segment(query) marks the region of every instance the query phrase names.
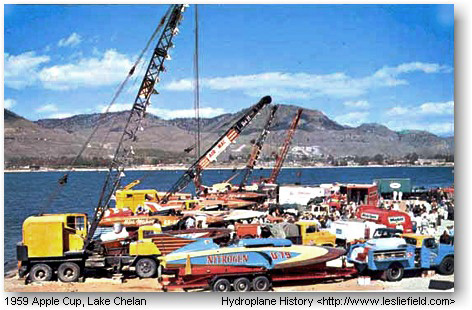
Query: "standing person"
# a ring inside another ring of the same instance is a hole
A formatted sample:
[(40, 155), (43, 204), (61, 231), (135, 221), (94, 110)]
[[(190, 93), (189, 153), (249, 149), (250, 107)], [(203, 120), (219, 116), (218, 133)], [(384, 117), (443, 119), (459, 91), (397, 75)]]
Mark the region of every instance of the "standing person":
[(448, 229), (449, 231), (448, 232), (450, 236), (451, 240), (451, 244), (454, 244), (454, 226), (452, 225), (453, 226), (449, 226)]
[(101, 242), (102, 241), (110, 241), (120, 239), (124, 239), (130, 236), (129, 235), (129, 234), (124, 226), (120, 223), (115, 223), (113, 226), (113, 231), (100, 235)]
[(444, 231), (439, 240), (440, 243), (445, 244), (449, 244), (451, 243), (451, 239), (447, 231), (448, 230), (444, 230)]
[(398, 202), (396, 201), (393, 202), (393, 207), (392, 209), (396, 211), (400, 210), (400, 206)]
[(425, 212), (422, 216), (421, 225), (421, 232), (422, 234), (426, 234), (427, 232), (427, 230), (429, 226), (429, 222), (427, 216), (427, 215)]
[(446, 220), (448, 219), (448, 209), (446, 204), (443, 204), (442, 208), (443, 212), (443, 219)]
[(429, 223), (436, 225), (437, 221), (437, 214), (435, 210), (436, 209), (432, 209), (429, 213), (428, 217)]
[(328, 217), (328, 215), (325, 223), (326, 228), (331, 228), (332, 222), (332, 221), (331, 217)]
[(159, 219), (155, 219), (153, 225), (153, 226), (157, 228), (162, 229), (161, 223)]
[(454, 221), (454, 206), (450, 201), (448, 204), (447, 202), (448, 210), (448, 220), (450, 220)]
[(186, 221), (185, 222), (186, 229), (194, 228), (195, 226), (195, 219), (192, 217), (188, 217)]

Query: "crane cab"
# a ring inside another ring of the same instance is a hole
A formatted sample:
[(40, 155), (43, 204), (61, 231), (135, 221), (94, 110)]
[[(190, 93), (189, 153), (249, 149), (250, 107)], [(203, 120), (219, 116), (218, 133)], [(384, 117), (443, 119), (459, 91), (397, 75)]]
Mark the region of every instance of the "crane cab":
[(68, 214), (50, 214), (28, 217), (23, 224), (23, 240), (21, 244), (26, 252), (27, 258), (56, 257), (60, 257), (64, 256), (66, 252), (80, 252), (84, 245), (84, 241), (87, 235), (87, 218), (86, 214), (76, 213), (70, 213)]

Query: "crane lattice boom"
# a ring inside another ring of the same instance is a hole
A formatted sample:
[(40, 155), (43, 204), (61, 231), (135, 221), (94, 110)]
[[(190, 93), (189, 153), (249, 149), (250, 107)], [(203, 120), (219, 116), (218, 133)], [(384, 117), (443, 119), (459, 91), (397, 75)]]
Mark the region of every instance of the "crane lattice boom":
[[(137, 133), (146, 114), (146, 110), (150, 103), (150, 98), (152, 94), (158, 94), (155, 90), (155, 86), (159, 81), (159, 76), (161, 72), (165, 71), (164, 62), (169, 58), (169, 49), (173, 47), (172, 39), (178, 32), (178, 27), (182, 19), (182, 15), (186, 6), (182, 4), (173, 4), (161, 20), (157, 30), (163, 29), (157, 43), (141, 84), (123, 131), (109, 168), (91, 224), (87, 238), (84, 244), (84, 250), (88, 247), (96, 229), (105, 211), (108, 207), (111, 198), (118, 187), (123, 176), (124, 166), (128, 165), (134, 152), (131, 144), (137, 140)], [(130, 75), (134, 72), (135, 66), (130, 71)]]
[(255, 142), (252, 148), (249, 159), (244, 171), (239, 187), (240, 189), (246, 185), (249, 178), (250, 177), (259, 157), (266, 138), (269, 132), (270, 127), (275, 117), (276, 112), (278, 108), (278, 105), (274, 105), (271, 110), (267, 119), (264, 127), (258, 138)]
[[(271, 96), (265, 96), (256, 104), (247, 110), (241, 118), (236, 121), (234, 125), (230, 128), (196, 161), (179, 179), (171, 188), (162, 199), (160, 203), (167, 203), (170, 197), (174, 194), (181, 191), (191, 182), (199, 179), (200, 173), (213, 162), (216, 161), (217, 157), (233, 142), (235, 141), (242, 131), (266, 105), (271, 103)], [(196, 184), (196, 188), (200, 185)]]
[(287, 135), (279, 153), (277, 157), (276, 162), (269, 178), (265, 180), (266, 183), (275, 184), (281, 169), (284, 161), (286, 157), (293, 137), (300, 120), (303, 109), (298, 109), (296, 115), (295, 115), (289, 128), (287, 131)]

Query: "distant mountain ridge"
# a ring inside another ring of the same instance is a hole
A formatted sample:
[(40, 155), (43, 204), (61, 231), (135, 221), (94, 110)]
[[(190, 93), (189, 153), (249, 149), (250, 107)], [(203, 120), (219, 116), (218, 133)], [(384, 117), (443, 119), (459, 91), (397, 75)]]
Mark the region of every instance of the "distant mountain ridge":
[[(421, 157), (429, 157), (439, 154), (454, 154), (454, 137), (443, 138), (428, 132), (415, 130), (394, 131), (383, 125), (371, 123), (353, 127), (345, 126), (337, 123), (318, 110), (304, 109), (299, 126), (295, 134), (292, 145), (300, 147), (307, 157), (331, 156), (335, 157), (356, 156), (372, 156), (380, 154), (386, 157), (399, 158), (414, 152)], [(94, 140), (88, 147), (88, 152), (85, 156), (105, 157), (110, 156), (122, 131), (129, 112), (119, 112), (83, 114), (61, 119), (41, 119), (33, 123), (10, 111), (5, 109), (5, 161), (20, 157), (70, 157), (76, 154), (98, 121), (100, 125)], [(139, 140), (135, 148), (144, 156), (157, 157), (163, 154), (173, 154), (174, 159), (183, 156), (191, 156), (182, 151), (194, 142), (196, 123), (194, 118), (180, 118), (165, 120), (149, 113), (144, 122), (144, 131), (139, 131)], [(280, 105), (267, 140), (263, 153), (268, 154), (274, 153), (282, 142), (298, 107), (291, 105)], [(234, 113), (229, 113), (210, 118), (202, 118), (201, 123), (203, 149), (211, 145), (245, 110)], [(262, 129), (269, 111), (266, 107), (245, 130), (235, 143), (220, 159), (225, 160), (230, 156), (243, 155), (249, 152), (251, 143), (258, 135)]]

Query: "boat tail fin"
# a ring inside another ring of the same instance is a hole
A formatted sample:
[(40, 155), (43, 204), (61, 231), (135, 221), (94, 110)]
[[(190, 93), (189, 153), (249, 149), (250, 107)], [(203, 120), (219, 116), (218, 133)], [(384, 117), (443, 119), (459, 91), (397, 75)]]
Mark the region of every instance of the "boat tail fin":
[(192, 273), (192, 268), (190, 259), (190, 255), (187, 255), (185, 269), (185, 275), (191, 275)]

